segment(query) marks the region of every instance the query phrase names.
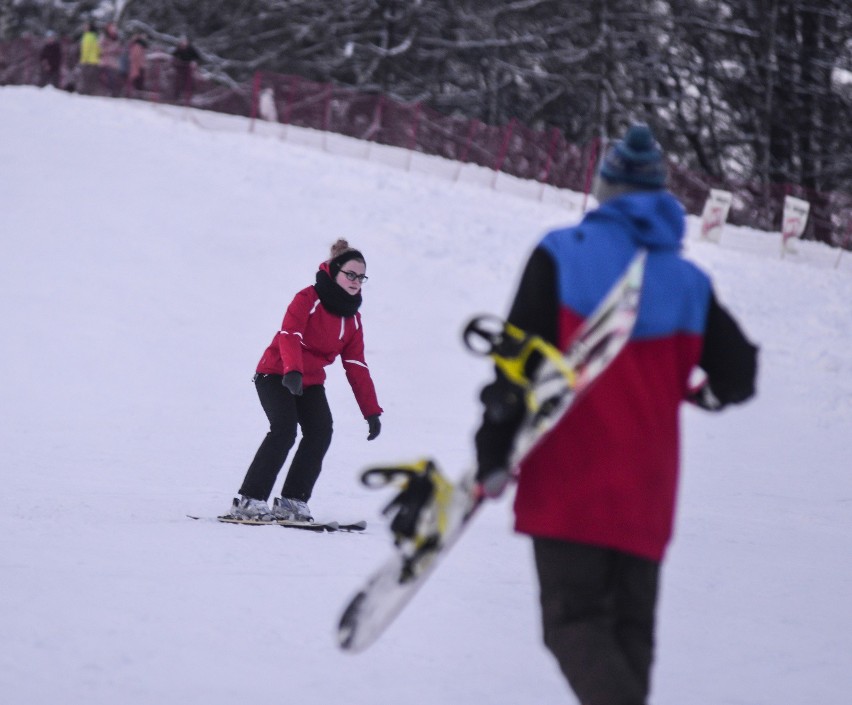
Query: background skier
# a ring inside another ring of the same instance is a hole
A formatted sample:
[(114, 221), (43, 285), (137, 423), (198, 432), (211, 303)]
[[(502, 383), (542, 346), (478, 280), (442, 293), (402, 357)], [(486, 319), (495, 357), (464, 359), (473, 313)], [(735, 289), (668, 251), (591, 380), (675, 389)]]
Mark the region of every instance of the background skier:
[(173, 98), (176, 102), (183, 99), (187, 104), (194, 93), (194, 73), (201, 56), (188, 37), (182, 36), (178, 45), (172, 52), (172, 61), (174, 73), (173, 84)]
[(80, 92), (86, 94), (93, 94), (97, 91), (100, 74), (101, 47), (93, 22), (85, 22), (83, 33), (80, 40), (79, 57), (79, 70)]

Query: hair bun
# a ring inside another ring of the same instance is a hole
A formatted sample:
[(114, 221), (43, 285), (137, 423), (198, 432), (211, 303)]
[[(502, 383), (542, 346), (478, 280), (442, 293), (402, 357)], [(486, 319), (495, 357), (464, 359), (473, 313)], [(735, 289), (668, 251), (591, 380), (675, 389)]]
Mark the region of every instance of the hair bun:
[(330, 257), (328, 261), (329, 271), (332, 277), (335, 278), (344, 264), (351, 260), (356, 260), (366, 264), (363, 254), (357, 249), (350, 246), (347, 240), (343, 238), (340, 238), (331, 246)]
[(346, 252), (353, 249), (350, 246), (347, 240), (343, 238), (339, 238), (331, 247), (330, 254), (330, 259), (333, 259)]

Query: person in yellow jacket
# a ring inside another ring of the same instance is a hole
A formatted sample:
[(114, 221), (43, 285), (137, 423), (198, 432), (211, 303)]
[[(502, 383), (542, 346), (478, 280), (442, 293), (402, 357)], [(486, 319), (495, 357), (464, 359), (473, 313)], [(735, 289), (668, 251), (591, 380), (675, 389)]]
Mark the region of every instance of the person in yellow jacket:
[(92, 22), (87, 22), (84, 27), (84, 31), (80, 43), (80, 55), (79, 59), (80, 71), (80, 92), (86, 94), (93, 94), (96, 90), (99, 76), (101, 48), (98, 37)]

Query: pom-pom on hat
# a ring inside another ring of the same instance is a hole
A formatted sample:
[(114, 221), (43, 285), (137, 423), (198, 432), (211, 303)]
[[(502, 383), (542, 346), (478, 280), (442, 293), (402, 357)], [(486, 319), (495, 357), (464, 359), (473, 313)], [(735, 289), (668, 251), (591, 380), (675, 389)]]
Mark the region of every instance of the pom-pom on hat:
[(601, 164), (599, 175), (602, 179), (612, 184), (626, 184), (642, 189), (664, 189), (667, 174), (662, 151), (649, 127), (645, 124), (639, 123), (631, 126), (623, 138), (614, 145)]
[(330, 259), (328, 260), (329, 268), (332, 279), (335, 278), (345, 263), (352, 260), (357, 260), (365, 264), (367, 263), (362, 253), (358, 250), (349, 246), (348, 240), (340, 238), (331, 246)]

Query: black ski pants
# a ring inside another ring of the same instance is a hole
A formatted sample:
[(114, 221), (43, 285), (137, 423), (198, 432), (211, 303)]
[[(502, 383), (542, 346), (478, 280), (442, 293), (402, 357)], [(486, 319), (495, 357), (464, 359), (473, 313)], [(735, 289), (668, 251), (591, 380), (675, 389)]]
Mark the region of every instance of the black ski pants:
[(238, 493), (257, 499), (268, 500), (278, 476), (296, 439), (297, 428), (301, 428), (302, 437), (292, 461), (281, 492), (282, 496), (307, 501), (311, 495), (322, 468), (322, 462), (331, 442), (333, 427), (331, 411), (322, 385), (305, 386), (303, 396), (295, 396), (282, 385), (282, 375), (258, 374), (255, 378), (255, 384), (261, 404), (270, 424), (270, 429), (257, 451)]
[(614, 550), (558, 540), (533, 537), (534, 553), (539, 578), (544, 640), (582, 705), (645, 705), (650, 687), (650, 676), (654, 646), (654, 628), (660, 563)]

